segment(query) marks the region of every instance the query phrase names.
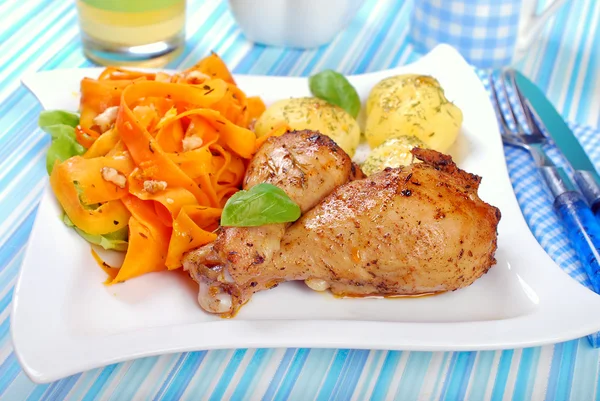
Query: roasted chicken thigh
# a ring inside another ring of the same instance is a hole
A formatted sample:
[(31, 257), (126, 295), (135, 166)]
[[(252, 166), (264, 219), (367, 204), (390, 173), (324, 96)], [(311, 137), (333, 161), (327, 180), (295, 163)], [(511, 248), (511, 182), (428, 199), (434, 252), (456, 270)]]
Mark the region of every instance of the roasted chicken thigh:
[(500, 217), (500, 210), (481, 201), (477, 194), (480, 178), (457, 168), (450, 157), (433, 151), (415, 148), (412, 153), (425, 163), (416, 163), (404, 168), (388, 169), (364, 179), (342, 185), (315, 207), (305, 214), (286, 231), (270, 271), (277, 279), (294, 280), (310, 280), (311, 287), (328, 288), (337, 296), (415, 295), (455, 290), (469, 285), (486, 272), (495, 262), (494, 255), (497, 245), (497, 227)]

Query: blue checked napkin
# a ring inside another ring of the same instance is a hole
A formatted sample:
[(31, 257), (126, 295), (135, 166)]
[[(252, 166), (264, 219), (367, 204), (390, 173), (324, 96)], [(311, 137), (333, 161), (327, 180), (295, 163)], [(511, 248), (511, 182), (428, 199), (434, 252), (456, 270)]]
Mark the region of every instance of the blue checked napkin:
[[(516, 196), (524, 216), (533, 234), (545, 250), (560, 267), (574, 279), (591, 289), (591, 284), (568, 238), (567, 233), (553, 208), (553, 198), (540, 175), (532, 158), (527, 151), (510, 146), (505, 146), (504, 150), (510, 177)], [(567, 122), (596, 167), (600, 165), (600, 132), (592, 128)], [(556, 147), (552, 145), (547, 147), (547, 153), (557, 166), (566, 168), (567, 164)], [(476, 70), (492, 100), (492, 95), (490, 90), (489, 71)], [(600, 347), (600, 332), (588, 336), (591, 345), (596, 348)], [(505, 100), (500, 99), (502, 109), (507, 116), (508, 110), (508, 105)], [(514, 94), (509, 93), (510, 99), (514, 100)], [(517, 115), (517, 119), (525, 116)]]

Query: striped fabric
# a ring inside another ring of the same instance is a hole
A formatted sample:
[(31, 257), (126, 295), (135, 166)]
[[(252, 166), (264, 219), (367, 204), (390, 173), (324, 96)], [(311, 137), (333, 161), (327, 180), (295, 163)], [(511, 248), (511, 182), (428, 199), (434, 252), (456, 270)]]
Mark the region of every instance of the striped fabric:
[[(82, 373), (48, 385), (35, 385), (22, 373), (11, 346), (9, 330), (9, 311), (15, 281), (45, 179), (44, 154), (49, 139), (35, 127), (40, 106), (18, 81), (23, 72), (92, 65), (83, 57), (79, 43), (76, 12), (72, 0), (0, 0), (0, 398), (8, 400), (142, 400), (146, 399), (325, 400), (395, 399), (400, 400), (506, 400), (585, 400), (600, 399), (600, 351), (591, 348), (585, 339), (549, 346), (519, 350), (447, 353), (303, 349), (226, 350), (177, 354), (136, 360)], [(171, 67), (188, 67), (211, 50), (220, 53), (237, 74), (304, 75), (329, 67), (347, 74), (373, 71), (403, 64), (419, 57), (407, 41), (410, 3), (399, 0), (368, 0), (349, 28), (326, 47), (308, 51), (275, 49), (251, 45), (239, 32), (223, 0), (189, 0), (188, 46)], [(543, 88), (568, 120), (595, 162), (600, 164), (600, 136), (596, 130), (600, 124), (600, 28), (600, 2), (593, 0), (570, 1), (547, 27), (519, 67)], [(532, 231), (554, 260), (583, 283), (577, 259), (551, 208), (529, 156), (520, 150), (506, 148), (506, 158), (517, 197)]]

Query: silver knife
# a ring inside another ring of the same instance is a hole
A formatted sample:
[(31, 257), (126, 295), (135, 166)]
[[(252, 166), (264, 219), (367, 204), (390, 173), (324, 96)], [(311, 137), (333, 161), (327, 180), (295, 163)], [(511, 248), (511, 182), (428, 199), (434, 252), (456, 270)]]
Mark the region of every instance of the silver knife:
[(567, 160), (574, 171), (574, 179), (596, 216), (600, 218), (600, 177), (591, 161), (575, 136), (564, 120), (544, 94), (536, 85), (518, 71), (514, 70), (514, 74), (508, 74), (516, 80), (512, 84), (516, 84), (526, 99), (521, 99), (522, 103), (527, 101), (536, 114), (528, 118), (538, 118), (543, 124), (555, 143)]

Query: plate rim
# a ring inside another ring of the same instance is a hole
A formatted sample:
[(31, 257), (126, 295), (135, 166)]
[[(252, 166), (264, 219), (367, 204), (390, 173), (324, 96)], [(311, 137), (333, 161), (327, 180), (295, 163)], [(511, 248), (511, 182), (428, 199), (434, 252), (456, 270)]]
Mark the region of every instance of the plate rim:
[[(551, 264), (555, 265), (550, 275), (568, 277), (566, 288), (574, 294), (567, 303), (541, 304), (533, 313), (502, 320), (489, 320), (447, 323), (432, 323), (382, 322), (358, 320), (293, 320), (221, 321), (148, 328), (135, 331), (135, 335), (147, 339), (138, 343), (134, 349), (121, 349), (121, 345), (111, 346), (115, 340), (132, 335), (132, 331), (111, 335), (102, 335), (103, 347), (111, 350), (103, 355), (97, 355), (97, 351), (86, 349), (84, 340), (70, 338), (71, 343), (55, 342), (49, 353), (58, 361), (62, 355), (77, 352), (84, 352), (90, 356), (89, 360), (59, 364), (50, 372), (44, 370), (31, 354), (25, 351), (19, 335), (21, 317), (18, 313), (23, 283), (23, 271), (32, 254), (32, 238), (39, 235), (37, 226), (41, 224), (40, 211), (47, 206), (51, 192), (47, 186), (41, 199), (14, 290), (10, 321), (11, 333), (15, 354), (27, 376), (36, 383), (46, 383), (81, 371), (141, 357), (196, 350), (239, 348), (288, 347), (380, 349), (400, 349), (410, 351), (453, 351), (505, 349), (535, 346), (569, 340), (600, 330), (600, 321), (589, 321), (587, 314), (580, 310), (569, 310), (578, 302), (585, 301), (600, 307), (600, 297), (573, 279), (565, 272), (542, 250)], [(464, 68), (468, 68), (480, 85), (483, 92), (487, 93), (476, 74), (456, 50), (447, 45), (440, 45), (411, 66), (439, 57), (451, 57)], [(545, 332), (544, 318), (557, 315), (555, 308), (570, 313), (573, 320), (581, 324), (576, 327), (565, 327), (564, 331), (558, 334)], [(166, 330), (173, 336), (186, 339), (175, 345), (147, 347), (150, 351), (138, 348), (147, 341), (156, 341), (157, 334)], [(471, 344), (459, 341), (450, 344), (443, 338), (450, 333), (452, 338), (459, 338), (473, 330), (479, 330), (487, 335), (487, 340)], [(203, 333), (200, 327), (208, 324), (220, 333), (210, 341), (200, 337), (204, 342), (201, 346), (192, 344), (190, 337), (199, 342), (192, 334)], [(497, 333), (505, 320), (518, 321), (520, 329), (502, 335), (513, 340), (506, 341), (500, 340)], [(58, 70), (28, 74), (22, 78), (23, 84), (31, 91), (37, 77), (53, 73)], [(437, 338), (424, 335), (417, 339), (406, 340), (424, 327), (433, 333), (443, 328), (446, 334)], [(395, 68), (350, 76), (353, 80), (387, 74), (407, 66), (400, 66)], [(527, 341), (522, 337), (524, 329), (537, 333), (537, 339)], [(306, 77), (269, 77), (269, 79), (296, 80), (305, 80)], [(354, 337), (358, 334), (367, 336), (360, 343), (348, 337), (350, 331)], [(528, 234), (538, 244), (526, 223), (520, 208), (518, 209)], [(228, 331), (243, 331), (243, 336), (233, 339)], [(301, 325), (304, 332), (303, 339), (293, 336)], [(367, 335), (372, 331), (381, 333), (376, 339)], [(259, 77), (256, 75), (236, 75), (236, 77)], [(306, 335), (306, 327), (311, 328), (312, 335)], [(265, 331), (275, 335), (265, 338)], [(101, 67), (86, 70), (100, 71)], [(39, 102), (44, 102), (33, 92)], [(508, 172), (505, 159), (503, 167)], [(534, 323), (540, 326), (536, 330)]]

